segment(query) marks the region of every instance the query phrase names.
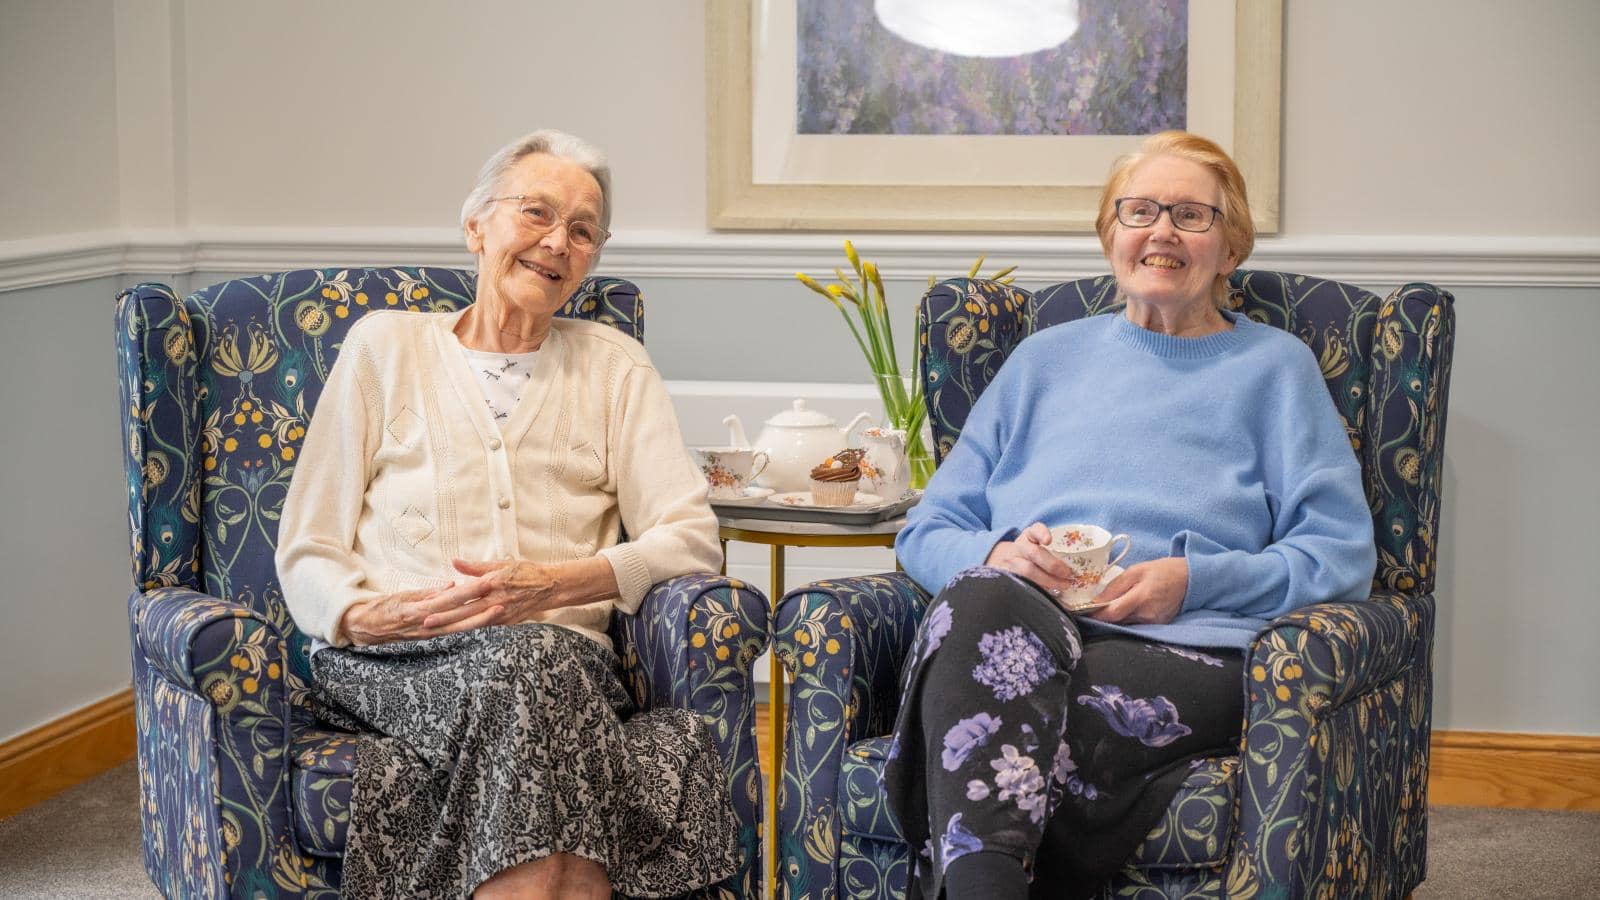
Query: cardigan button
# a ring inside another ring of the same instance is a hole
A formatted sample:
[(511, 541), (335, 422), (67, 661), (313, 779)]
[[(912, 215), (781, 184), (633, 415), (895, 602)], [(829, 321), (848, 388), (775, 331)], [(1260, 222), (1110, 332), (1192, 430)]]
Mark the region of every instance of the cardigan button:
[(498, 506), (502, 509), (509, 509), (511, 502), (510, 498), (502, 495), (498, 500)]
[(501, 440), (497, 438), (491, 438), (488, 443), (489, 448), (492, 450), (498, 450), (501, 448), (502, 444)]

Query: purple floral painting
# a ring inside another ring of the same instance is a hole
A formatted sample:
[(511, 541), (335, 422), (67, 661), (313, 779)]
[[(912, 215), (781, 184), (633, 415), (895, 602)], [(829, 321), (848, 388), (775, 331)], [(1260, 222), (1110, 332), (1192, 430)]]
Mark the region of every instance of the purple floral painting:
[(1139, 135), (1186, 126), (1188, 0), (1081, 0), (1078, 6), (1079, 28), (1066, 42), (1047, 50), (1008, 58), (964, 57), (921, 47), (897, 37), (879, 24), (869, 0), (798, 0), (798, 131), (802, 134), (1036, 135)]

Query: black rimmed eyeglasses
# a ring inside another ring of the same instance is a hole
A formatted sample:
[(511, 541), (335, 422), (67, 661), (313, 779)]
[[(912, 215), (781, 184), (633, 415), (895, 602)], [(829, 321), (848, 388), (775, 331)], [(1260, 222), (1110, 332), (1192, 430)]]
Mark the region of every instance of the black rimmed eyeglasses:
[(1153, 226), (1163, 212), (1167, 212), (1172, 225), (1177, 229), (1189, 232), (1202, 233), (1209, 230), (1223, 211), (1211, 205), (1197, 202), (1179, 202), (1165, 205), (1148, 198), (1127, 197), (1116, 199), (1115, 204), (1116, 217), (1122, 225), (1132, 228), (1144, 228)]
[(543, 234), (553, 230), (560, 224), (565, 223), (569, 242), (578, 249), (588, 252), (597, 251), (612, 234), (592, 220), (569, 218), (558, 211), (547, 201), (541, 198), (522, 195), (513, 195), (508, 197), (492, 198), (486, 202), (514, 201), (518, 203), (519, 221), (532, 232)]

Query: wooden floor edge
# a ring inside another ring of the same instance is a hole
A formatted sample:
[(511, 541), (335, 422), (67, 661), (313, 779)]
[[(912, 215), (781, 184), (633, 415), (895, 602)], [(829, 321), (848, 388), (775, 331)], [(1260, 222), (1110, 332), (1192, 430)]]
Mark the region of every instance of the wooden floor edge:
[(132, 758), (136, 753), (134, 696), (130, 688), (79, 709), (0, 744), (0, 818), (8, 817), (71, 787), (96, 776)]

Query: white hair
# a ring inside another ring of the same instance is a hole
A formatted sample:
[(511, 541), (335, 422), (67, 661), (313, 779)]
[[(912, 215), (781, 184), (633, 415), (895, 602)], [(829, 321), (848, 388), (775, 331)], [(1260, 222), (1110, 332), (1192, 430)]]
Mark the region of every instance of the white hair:
[(602, 151), (582, 139), (561, 131), (545, 129), (530, 133), (507, 144), (491, 156), (480, 169), (473, 186), (462, 206), (460, 221), (464, 230), (468, 221), (495, 198), (506, 172), (522, 158), (531, 154), (542, 153), (574, 163), (588, 172), (598, 183), (601, 193), (600, 226), (608, 231), (611, 215), (611, 182), (609, 165)]

